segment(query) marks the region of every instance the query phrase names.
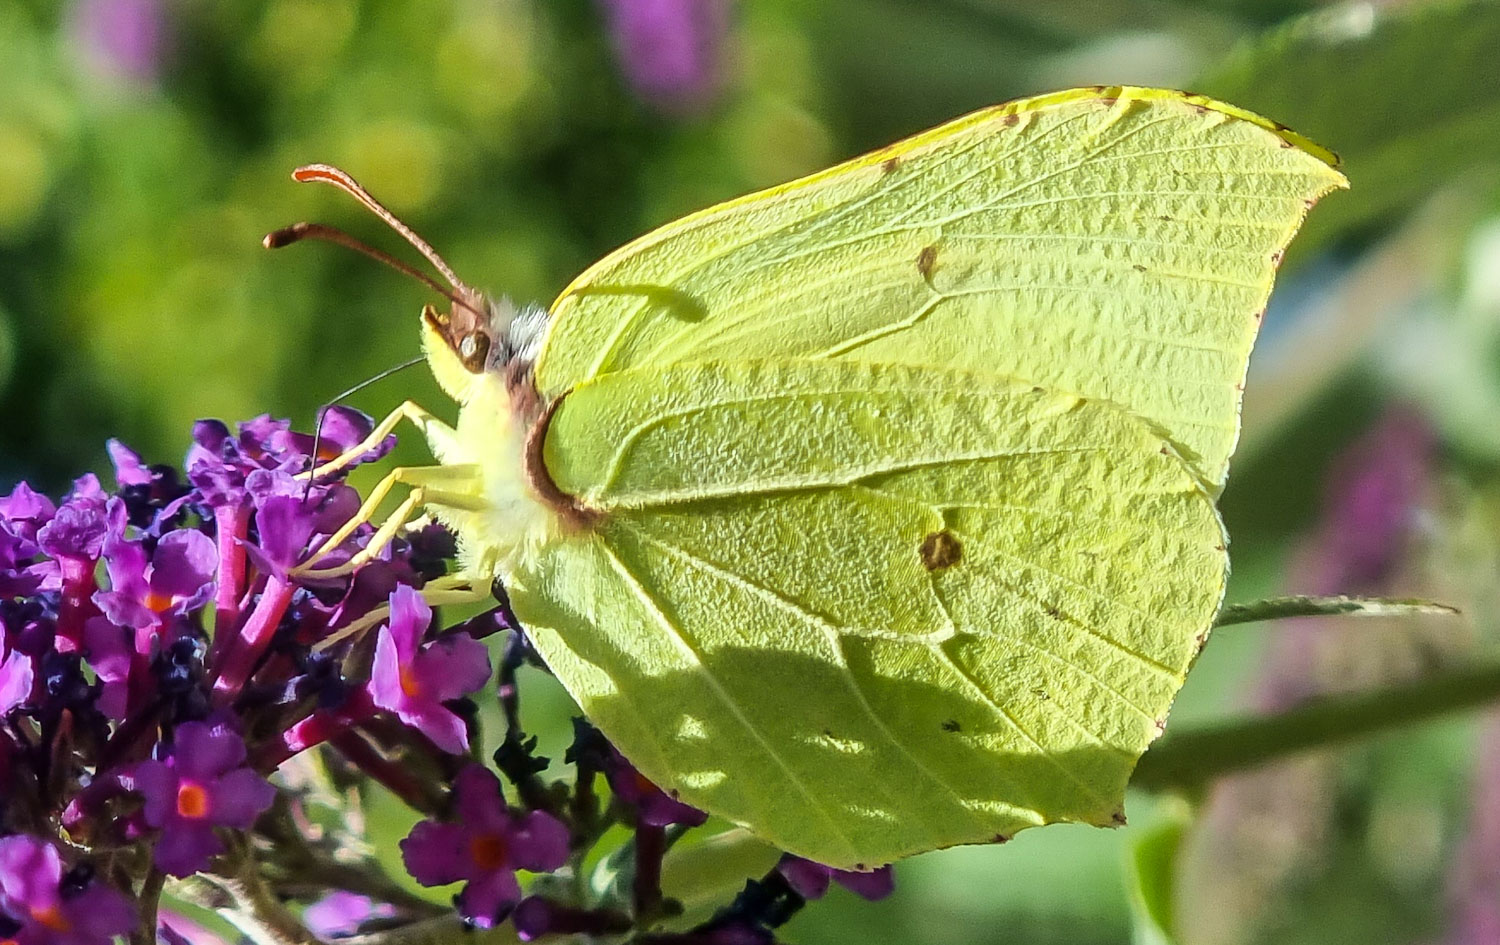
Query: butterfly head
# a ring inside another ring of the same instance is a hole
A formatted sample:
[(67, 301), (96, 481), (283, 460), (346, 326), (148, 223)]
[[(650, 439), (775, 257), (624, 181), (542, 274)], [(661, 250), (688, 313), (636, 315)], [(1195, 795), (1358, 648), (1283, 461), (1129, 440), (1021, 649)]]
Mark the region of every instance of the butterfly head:
[(294, 180), (327, 182), (351, 195), (404, 238), (433, 265), (447, 285), (413, 267), (328, 225), (302, 222), (271, 233), (263, 241), (268, 248), (278, 248), (309, 237), (336, 243), (363, 253), (427, 285), (450, 302), (446, 313), (431, 305), (424, 306), (421, 317), (423, 347), (431, 369), (443, 390), (460, 403), (468, 403), (482, 384), (501, 380), (515, 401), (535, 402), (535, 392), (531, 385), (531, 370), (546, 322), (546, 311), (535, 307), (519, 308), (506, 299), (493, 300), (461, 281), (436, 251), (345, 172), (331, 165), (315, 164), (297, 168), (293, 173)]
[(505, 298), (492, 299), (473, 291), (461, 304), (455, 302), (446, 313), (429, 304), (422, 309), (422, 334), (424, 351), (436, 378), (447, 394), (462, 404), (470, 402), (477, 384), (502, 381), (514, 400), (533, 394), (532, 369), (546, 323), (546, 311), (534, 306), (518, 306)]

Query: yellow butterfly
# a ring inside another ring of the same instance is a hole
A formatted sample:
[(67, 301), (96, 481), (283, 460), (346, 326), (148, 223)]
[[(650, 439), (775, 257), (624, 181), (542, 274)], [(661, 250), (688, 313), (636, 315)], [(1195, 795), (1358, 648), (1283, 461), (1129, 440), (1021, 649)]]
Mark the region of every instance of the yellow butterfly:
[[(423, 346), (438, 382), (461, 407), (454, 427), (409, 402), (374, 430), (376, 443), (404, 417), (420, 427), (440, 465), (393, 471), (370, 496), (357, 524), (399, 483), (411, 492), (362, 558), (326, 573), (348, 573), (424, 507), (458, 534), (462, 572), (423, 590), (432, 603), (483, 595), (499, 578), (536, 648), (586, 713), (648, 777), (673, 794), (817, 862), (852, 868), (955, 843), (990, 841), (1051, 820), (1121, 823), (1123, 790), (1138, 757), (1156, 735), (1221, 603), (1229, 559), (1215, 502), (1237, 437), (1242, 381), (1279, 258), (1313, 201), (1345, 183), (1331, 154), (1280, 126), (1223, 103), (1173, 91), (1113, 86), (1060, 92), (989, 108), (808, 178), (689, 215), (625, 246), (580, 275), (546, 311), (493, 299), (463, 284), (434, 252), (341, 170), (313, 164), (294, 176), (336, 184), (388, 221), (440, 271), (449, 312), (422, 311)], [(270, 246), (316, 235), (366, 249), (334, 230), (305, 224), (268, 236)], [(368, 445), (316, 471), (334, 473)]]

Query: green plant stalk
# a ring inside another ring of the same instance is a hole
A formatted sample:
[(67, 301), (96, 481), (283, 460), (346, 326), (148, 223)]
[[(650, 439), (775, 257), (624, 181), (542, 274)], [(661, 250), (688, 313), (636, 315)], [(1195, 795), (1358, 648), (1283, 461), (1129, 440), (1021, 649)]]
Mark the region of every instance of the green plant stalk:
[(1296, 617), (1328, 616), (1400, 617), (1420, 614), (1453, 616), (1459, 613), (1457, 609), (1445, 604), (1421, 599), (1335, 596), (1289, 596), (1264, 599), (1247, 603), (1224, 605), (1213, 624), (1218, 627)]
[(1500, 700), (1500, 665), (1487, 665), (1452, 671), (1407, 684), (1367, 692), (1323, 698), (1276, 715), (1231, 720), (1167, 735), (1142, 758), (1130, 785), (1146, 791), (1194, 794), (1215, 778), (1316, 749), (1327, 748)]

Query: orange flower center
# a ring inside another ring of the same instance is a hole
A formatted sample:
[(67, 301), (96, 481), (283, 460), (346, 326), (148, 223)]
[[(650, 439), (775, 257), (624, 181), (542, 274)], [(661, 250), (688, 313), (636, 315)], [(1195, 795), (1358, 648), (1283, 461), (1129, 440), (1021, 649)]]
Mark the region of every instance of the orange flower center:
[(31, 915), (34, 920), (49, 930), (61, 933), (72, 931), (71, 924), (62, 913), (60, 907), (55, 904), (44, 908), (31, 910)]
[(474, 837), (470, 845), (470, 852), (473, 862), (483, 870), (497, 870), (507, 863), (507, 847), (504, 837), (496, 833), (484, 833)]
[(148, 590), (144, 603), (150, 609), (159, 614), (163, 613), (170, 609), (173, 604), (173, 600), (170, 595), (165, 595), (153, 590)]
[(185, 818), (197, 820), (206, 817), (209, 811), (209, 799), (208, 794), (201, 785), (185, 781), (179, 785), (177, 796), (177, 808), (179, 815)]
[(399, 680), (402, 691), (408, 698), (417, 698), (422, 694), (423, 686), (413, 671), (404, 667), (399, 670)]

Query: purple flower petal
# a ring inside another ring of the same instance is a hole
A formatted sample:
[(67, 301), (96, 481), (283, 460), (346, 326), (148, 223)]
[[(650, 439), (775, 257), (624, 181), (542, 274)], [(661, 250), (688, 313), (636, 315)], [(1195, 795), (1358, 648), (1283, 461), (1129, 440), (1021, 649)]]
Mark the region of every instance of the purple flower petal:
[(241, 829), (249, 829), (262, 812), (268, 809), (275, 800), (276, 790), (266, 779), (252, 769), (245, 767), (231, 771), (219, 779), (213, 786), (211, 794), (211, 812), (209, 817), (215, 824)]
[(455, 806), (457, 817), (475, 831), (500, 833), (509, 829), (511, 821), (505, 802), (500, 781), (493, 772), (479, 764), (469, 764), (462, 769), (454, 780)]
[(117, 776), (123, 790), (141, 794), (144, 800), (143, 814), (148, 825), (157, 828), (163, 827), (173, 818), (176, 808), (177, 775), (166, 763), (156, 760), (146, 760), (137, 763)]
[(115, 936), (128, 934), (134, 929), (136, 922), (136, 909), (131, 899), (120, 891), (95, 881), (77, 895), (64, 900), (63, 913), (73, 928), (73, 941), (79, 945), (104, 945), (113, 941)]
[(439, 886), (471, 878), (475, 871), (470, 846), (473, 835), (472, 829), (461, 825), (424, 821), (417, 824), (399, 845), (406, 870), (417, 882), (425, 886)]
[(161, 596), (181, 599), (178, 613), (199, 608), (210, 596), (217, 565), (217, 551), (213, 541), (200, 531), (189, 529), (180, 529), (168, 533), (160, 539), (152, 559), (151, 590)]
[(568, 828), (554, 816), (544, 811), (532, 811), (518, 818), (512, 834), (509, 852), (511, 861), (515, 866), (534, 872), (551, 872), (563, 866), (568, 859), (570, 838)]
[(0, 715), (4, 715), (25, 702), (30, 698), (34, 683), (34, 675), (31, 659), (18, 651), (11, 651), (0, 665)]
[(111, 437), (105, 444), (115, 470), (116, 485), (121, 488), (132, 485), (150, 485), (154, 479), (153, 475), (143, 462), (141, 456), (118, 440)]
[(44, 908), (56, 904), (63, 870), (60, 854), (52, 844), (26, 834), (17, 834), (0, 839), (0, 900), (30, 908)]
[(869, 901), (880, 900), (890, 895), (894, 890), (894, 873), (891, 866), (887, 865), (871, 871), (857, 871), (833, 870), (832, 879), (843, 887)]
[(456, 902), (460, 915), (482, 929), (492, 928), (503, 919), (521, 898), (521, 888), (513, 872), (507, 869), (497, 869), (469, 882), (457, 897)]
[(214, 779), (243, 764), (246, 757), (246, 749), (242, 737), (226, 725), (206, 722), (189, 722), (178, 726), (174, 736), (173, 757), (174, 765), (183, 776), (202, 781)]
[(468, 751), (469, 745), (467, 725), (459, 716), (438, 704), (412, 701), (397, 709), (396, 714), (404, 722), (419, 731), (441, 750), (450, 754), (461, 755)]
[(32, 490), (26, 482), (19, 482), (9, 495), (0, 499), (0, 519), (7, 523), (14, 534), (35, 543), (39, 529), (55, 516), (56, 506), (47, 497)]
[(390, 598), (390, 617), (387, 629), (396, 647), (396, 651), (403, 664), (409, 663), (415, 656), (421, 641), (431, 623), (431, 609), (414, 588), (401, 584), (393, 592)]
[(122, 720), (128, 710), (129, 680), (134, 660), (133, 635), (129, 629), (115, 625), (109, 618), (100, 616), (91, 618), (85, 623), (84, 638), (87, 659), (101, 684), (101, 693), (98, 704), (99, 709), (112, 719)]
[(166, 873), (180, 878), (189, 876), (208, 867), (212, 858), (223, 851), (223, 845), (214, 832), (212, 825), (206, 822), (177, 821), (169, 830), (164, 830), (154, 849), (155, 864)]
[(795, 892), (806, 900), (815, 900), (820, 898), (826, 893), (832, 877), (832, 868), (803, 858), (788, 854), (783, 856), (776, 868)]
[(465, 635), (455, 635), (434, 642), (418, 653), (414, 660), (415, 672), (424, 690), (439, 702), (461, 697), (482, 688), (489, 678), (491, 671), (488, 650), (482, 643)]

